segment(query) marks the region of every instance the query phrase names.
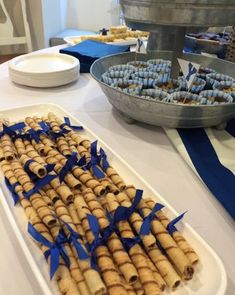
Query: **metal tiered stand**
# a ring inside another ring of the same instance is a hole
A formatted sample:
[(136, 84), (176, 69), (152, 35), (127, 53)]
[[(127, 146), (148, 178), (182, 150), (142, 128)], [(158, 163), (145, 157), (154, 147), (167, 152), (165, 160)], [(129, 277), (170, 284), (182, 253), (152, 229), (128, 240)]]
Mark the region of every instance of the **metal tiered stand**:
[[(177, 58), (182, 58), (199, 64), (204, 67), (209, 67), (219, 72), (230, 76), (235, 79), (235, 64), (219, 59), (193, 54), (183, 54), (184, 39), (187, 32), (198, 30), (203, 30), (211, 26), (223, 26), (234, 25), (235, 21), (235, 0), (141, 0), (137, 1), (133, 0), (120, 0), (126, 23), (130, 27), (138, 30), (149, 31), (150, 35), (147, 47), (148, 55), (138, 54), (138, 60), (146, 60), (155, 58), (172, 59), (172, 64), (171, 77), (178, 77), (180, 71)], [(137, 96), (126, 94), (102, 82), (101, 79), (102, 74), (111, 66), (119, 64), (124, 64), (135, 59), (135, 53), (131, 52), (107, 57), (98, 60), (92, 65), (91, 73), (98, 82), (109, 101), (125, 118), (129, 122), (139, 121), (154, 125), (176, 128), (180, 127), (185, 128), (219, 126), (225, 126), (226, 122), (235, 116), (235, 102), (227, 104), (209, 105), (185, 105), (144, 100)]]

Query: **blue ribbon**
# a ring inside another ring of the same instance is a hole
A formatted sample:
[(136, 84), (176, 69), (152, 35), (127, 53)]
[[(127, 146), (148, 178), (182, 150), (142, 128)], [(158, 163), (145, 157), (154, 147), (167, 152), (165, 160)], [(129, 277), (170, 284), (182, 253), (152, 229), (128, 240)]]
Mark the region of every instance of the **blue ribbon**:
[(49, 134), (48, 133), (50, 129), (50, 126), (46, 123), (43, 121), (42, 121), (38, 123), (42, 129), (42, 130), (45, 134)]
[(25, 198), (27, 199), (31, 198), (29, 197), (34, 194), (35, 193), (36, 193), (46, 185), (51, 182), (51, 181), (57, 177), (57, 175), (53, 175), (49, 174), (47, 175), (43, 178), (39, 180), (36, 182), (34, 188), (29, 191), (24, 193)]
[(94, 236), (94, 240), (90, 245), (89, 243), (89, 247), (91, 255), (91, 267), (97, 270), (98, 270), (97, 261), (95, 251), (97, 247), (104, 244), (103, 238), (101, 237), (100, 236), (100, 230), (97, 218), (93, 215), (88, 214), (87, 217), (89, 224), (91, 230)]
[(39, 143), (40, 141), (40, 136), (39, 138), (40, 132), (37, 132), (37, 131), (33, 129), (29, 129), (28, 132), (33, 140), (35, 140), (36, 143)]
[(17, 131), (21, 132), (26, 126), (27, 125), (23, 122), (19, 122), (21, 123), (17, 123), (13, 125), (9, 126), (13, 131)]
[(99, 164), (100, 160), (100, 156), (97, 155), (97, 141), (93, 141), (95, 142), (91, 143), (91, 159), (89, 163), (88, 163), (86, 167), (88, 170), (91, 169), (93, 173), (98, 179), (106, 177), (105, 176), (105, 175), (102, 171), (97, 165)]
[(82, 240), (82, 239), (81, 235), (74, 231), (69, 224), (61, 220), (63, 222), (70, 233), (70, 235), (68, 241), (69, 243), (73, 243), (74, 246), (77, 252), (79, 259), (84, 260), (89, 258), (89, 256), (81, 244), (78, 240)]
[(167, 230), (171, 236), (176, 230), (177, 232), (176, 226), (175, 228), (175, 224), (179, 222), (184, 216), (187, 212), (186, 210), (185, 212), (180, 215), (174, 219), (170, 222), (169, 223), (167, 227)]
[(134, 246), (137, 244), (140, 244), (141, 242), (141, 240), (139, 236), (137, 236), (133, 238), (121, 238), (121, 240), (126, 250), (127, 251), (128, 251)]
[(15, 188), (19, 185), (21, 184), (18, 182), (17, 182), (12, 185), (11, 185), (9, 181), (5, 176), (5, 181), (6, 185), (12, 194), (12, 196), (14, 201), (14, 205), (16, 205), (19, 201), (19, 197), (15, 190)]
[(45, 167), (47, 171), (47, 173), (49, 173), (53, 171), (55, 166), (55, 164), (46, 164)]
[(30, 164), (36, 162), (34, 160), (30, 159), (29, 160), (28, 159), (24, 165), (24, 168), (27, 173), (28, 173), (30, 177), (35, 177), (35, 175), (29, 168), (29, 166)]
[(106, 171), (110, 166), (107, 160), (107, 156), (105, 152), (101, 147), (100, 149), (100, 164), (103, 170), (106, 172)]
[(49, 248), (44, 254), (45, 258), (48, 259), (50, 255), (50, 278), (52, 279), (59, 266), (59, 262), (60, 256), (62, 257), (65, 262), (66, 265), (69, 269), (70, 263), (69, 258), (63, 246), (63, 244), (67, 242), (67, 240), (63, 232), (64, 231), (60, 231), (58, 237), (57, 237), (55, 242), (53, 243), (49, 241), (34, 228), (32, 224), (28, 223), (28, 231), (31, 236), (38, 242)]
[(5, 134), (6, 134), (13, 138), (16, 136), (16, 132), (12, 129), (10, 128), (12, 127), (6, 126), (4, 123), (3, 125), (3, 130), (0, 135), (1, 137)]
[(78, 161), (77, 157), (77, 153), (75, 152), (73, 152), (66, 162), (62, 169), (60, 170), (59, 177), (60, 182), (62, 182), (66, 176), (68, 172), (70, 172), (75, 165), (77, 165)]
[(135, 197), (130, 207), (119, 206), (116, 210), (114, 214), (114, 220), (115, 224), (122, 220), (128, 220), (130, 217), (135, 211), (138, 205), (142, 198), (143, 192), (143, 190), (140, 190), (138, 189), (137, 188)]
[(149, 214), (144, 220), (144, 221), (141, 226), (139, 234), (142, 235), (148, 235), (150, 233), (151, 225), (152, 220), (156, 217), (155, 214), (165, 206), (159, 203), (158, 203), (156, 204), (155, 205), (152, 210)]
[(78, 160), (77, 165), (85, 170), (86, 160), (86, 156), (85, 155), (83, 156)]
[(68, 117), (64, 117), (64, 119), (65, 123), (61, 124), (60, 127), (62, 129), (64, 129), (64, 127), (68, 126), (72, 129), (76, 131), (79, 131), (85, 129), (81, 126), (77, 126), (71, 125), (70, 119)]
[(27, 140), (30, 141), (31, 139), (31, 135), (28, 133), (17, 133), (13, 139), (13, 141), (17, 139)]

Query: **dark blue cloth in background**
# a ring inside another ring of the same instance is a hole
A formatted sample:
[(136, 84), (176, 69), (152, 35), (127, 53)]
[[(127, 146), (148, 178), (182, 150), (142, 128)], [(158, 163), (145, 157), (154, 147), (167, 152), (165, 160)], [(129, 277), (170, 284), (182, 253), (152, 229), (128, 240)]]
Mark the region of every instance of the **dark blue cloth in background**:
[[(201, 178), (213, 194), (224, 207), (234, 220), (235, 218), (235, 175), (228, 169), (222, 165), (204, 129), (202, 127), (197, 129), (178, 129), (178, 132), (189, 155), (194, 166)], [(235, 120), (232, 122), (231, 120), (230, 124), (234, 124), (235, 129)]]
[(86, 40), (74, 46), (63, 49), (60, 50), (60, 53), (71, 55), (79, 59), (80, 63), (80, 72), (83, 73), (88, 73), (90, 72), (90, 68), (93, 62), (99, 58), (114, 54), (117, 54), (130, 51), (130, 46), (111, 45), (106, 43), (89, 40)]

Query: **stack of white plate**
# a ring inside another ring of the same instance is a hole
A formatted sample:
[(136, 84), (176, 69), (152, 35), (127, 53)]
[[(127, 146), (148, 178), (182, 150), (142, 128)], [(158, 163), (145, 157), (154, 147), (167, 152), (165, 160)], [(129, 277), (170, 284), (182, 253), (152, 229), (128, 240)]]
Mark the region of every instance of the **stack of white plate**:
[(38, 87), (42, 88), (59, 86), (67, 84), (77, 80), (79, 76), (80, 68), (80, 64), (78, 59), (69, 55), (58, 53), (43, 53), (39, 54), (28, 54), (17, 57), (13, 59), (9, 62), (9, 74), (12, 81), (18, 84), (34, 87)]

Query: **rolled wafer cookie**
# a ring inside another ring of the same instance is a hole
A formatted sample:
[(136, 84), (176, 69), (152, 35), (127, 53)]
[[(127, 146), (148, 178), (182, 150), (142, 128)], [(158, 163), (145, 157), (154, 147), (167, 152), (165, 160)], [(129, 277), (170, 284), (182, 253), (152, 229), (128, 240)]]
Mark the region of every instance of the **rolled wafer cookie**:
[(26, 153), (26, 151), (24, 143), (22, 139), (21, 138), (17, 138), (14, 143), (16, 150), (19, 156), (27, 154)]
[[(65, 183), (72, 189), (80, 189), (82, 185), (82, 183), (76, 178), (71, 174), (73, 173), (68, 172), (65, 177), (64, 180)], [(46, 160), (48, 164), (55, 164), (55, 165), (54, 169), (57, 174), (59, 174), (63, 167), (63, 165), (59, 163), (59, 161), (54, 157), (49, 155), (49, 156), (46, 157)]]
[(24, 141), (24, 143), (26, 143), (25, 149), (26, 151), (26, 155), (30, 158), (42, 165), (44, 166), (46, 163), (43, 159), (37, 152), (31, 144), (30, 142)]
[[(42, 129), (40, 125), (39, 124), (42, 120), (40, 118), (36, 117), (30, 118), (32, 117), (27, 117), (25, 120), (26, 122), (30, 127), (31, 128), (37, 131), (41, 130)], [(47, 135), (42, 133), (39, 135), (40, 139), (44, 145), (50, 146), (54, 148), (56, 147), (56, 145), (50, 138), (46, 136)]]
[[(43, 224), (36, 210), (32, 206), (30, 201), (24, 198), (23, 193), (23, 188), (19, 183), (15, 189), (19, 197), (20, 203), (24, 210), (26, 215), (28, 218), (30, 223), (35, 227), (37, 231), (41, 233), (45, 238), (51, 242), (54, 242), (49, 232), (47, 227)], [(67, 268), (60, 262), (59, 267), (55, 275), (60, 291), (67, 295), (70, 294), (76, 295), (80, 295), (79, 291)], [(6, 177), (10, 177), (8, 179), (11, 185), (15, 184), (17, 181), (15, 174), (11, 168), (11, 166), (6, 160), (5, 163), (0, 162)], [(47, 247), (38, 243), (43, 253), (49, 249)], [(50, 265), (50, 258), (48, 261)]]
[[(81, 183), (82, 183), (93, 190), (98, 196), (100, 196), (104, 195), (106, 191), (104, 186), (101, 183), (91, 176), (91, 174), (87, 171), (85, 171), (81, 168), (77, 166), (74, 166), (72, 170), (72, 174), (78, 179), (79, 179)], [(47, 153), (49, 156), (53, 156), (63, 165), (65, 165), (67, 160), (67, 159), (54, 150), (50, 149), (47, 149)]]
[(42, 178), (46, 176), (47, 175), (47, 171), (46, 168), (37, 162), (33, 160), (26, 155), (21, 155), (20, 157), (20, 161), (23, 166), (29, 161), (31, 161), (29, 165), (28, 164), (28, 169), (40, 178)]
[[(139, 213), (134, 212), (130, 217), (130, 222), (133, 227), (134, 227), (135, 231), (139, 234), (141, 227), (143, 223), (143, 219), (140, 215)], [(156, 240), (154, 236), (153, 236), (151, 232), (150, 234), (141, 236), (141, 238), (146, 249), (150, 249), (154, 247), (156, 244)], [(126, 194), (122, 193), (119, 193), (116, 197), (120, 205), (124, 206), (125, 207), (130, 207), (132, 203), (130, 201)]]
[[(189, 261), (193, 264), (197, 263), (199, 260), (199, 258), (195, 251), (189, 244), (183, 236), (179, 231), (175, 231), (172, 236), (178, 245), (182, 250), (187, 257), (188, 257)], [(167, 217), (162, 210), (161, 210), (156, 213), (157, 218), (161, 221), (161, 222), (164, 226), (166, 229), (170, 221)], [(149, 206), (150, 210), (151, 208), (152, 210), (156, 203), (154, 200), (150, 199), (145, 199), (145, 203)]]
[(14, 160), (16, 155), (15, 151), (14, 150), (14, 146), (9, 135), (5, 134), (0, 138), (0, 141), (4, 156), (5, 159), (10, 162)]
[[(39, 193), (35, 193), (30, 197), (30, 201), (37, 212), (42, 221), (50, 227), (57, 223), (57, 222), (49, 207), (47, 205), (40, 194)], [(20, 163), (16, 160), (15, 160), (11, 162), (11, 167), (18, 181), (26, 192), (30, 191), (34, 186), (29, 177), (22, 167)]]
[[(125, 279), (128, 284), (134, 284), (138, 279), (138, 274), (136, 269), (132, 263), (128, 255), (123, 246), (116, 233), (112, 233), (107, 241), (107, 245), (116, 264), (118, 269)], [(91, 189), (83, 189), (82, 194), (86, 203), (89, 208), (90, 212), (96, 217), (99, 223), (101, 230), (103, 230), (109, 226), (109, 222), (106, 216), (106, 213), (98, 201)]]
[(107, 168), (106, 173), (107, 175), (111, 180), (118, 188), (121, 192), (122, 191), (125, 189), (126, 185), (124, 181), (118, 174), (115, 169), (110, 166), (110, 167)]
[[(171, 261), (175, 266), (177, 270), (181, 274), (182, 278), (188, 280), (192, 279), (194, 272), (194, 270), (191, 263), (187, 257), (183, 252), (178, 246), (175, 241), (169, 233), (159, 220), (155, 219), (154, 219), (151, 224), (151, 230), (152, 232), (158, 240), (165, 251), (166, 251), (167, 255)], [(128, 186), (125, 190), (125, 192), (131, 200), (133, 200), (136, 194), (136, 189), (132, 186)], [(139, 203), (139, 208), (141, 208), (143, 213), (144, 217), (148, 216), (151, 211), (149, 207), (145, 205), (144, 201), (143, 201)]]
[[(143, 250), (140, 246), (139, 244), (135, 244), (134, 246), (129, 249), (129, 251), (128, 251), (132, 261), (135, 266), (137, 270), (139, 275), (139, 279), (142, 285), (146, 295), (154, 295), (152, 294), (160, 295), (161, 291), (153, 275), (152, 271), (149, 267), (147, 262), (145, 258), (145, 254)], [(117, 224), (119, 232), (122, 238), (135, 238), (135, 236), (128, 222), (124, 220), (125, 221), (121, 221)], [(106, 196), (107, 204), (110, 212), (113, 214), (119, 205), (119, 204), (114, 195), (109, 193)]]
[(133, 287), (137, 295), (144, 295), (144, 290), (140, 282), (138, 280), (134, 285), (133, 283)]
[(0, 162), (4, 160), (5, 160), (5, 158), (3, 150), (1, 144), (0, 147)]
[[(97, 260), (97, 264), (99, 268), (99, 270), (105, 283), (107, 287), (107, 289), (110, 295), (114, 295), (118, 294), (123, 295), (127, 295), (127, 292), (123, 285), (120, 277), (116, 269), (111, 257), (110, 252), (109, 252), (107, 247), (105, 246), (98, 246), (95, 250), (95, 252)], [(82, 223), (86, 236), (87, 239), (90, 244), (94, 241), (94, 237), (89, 225), (89, 223), (87, 219), (87, 215), (82, 208), (81, 209), (77, 211), (80, 219)]]

